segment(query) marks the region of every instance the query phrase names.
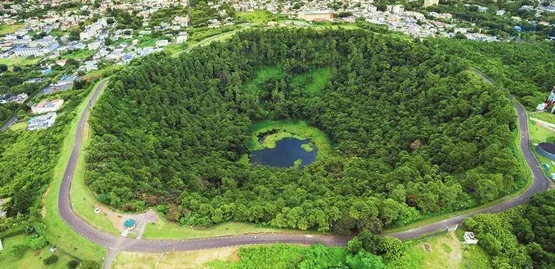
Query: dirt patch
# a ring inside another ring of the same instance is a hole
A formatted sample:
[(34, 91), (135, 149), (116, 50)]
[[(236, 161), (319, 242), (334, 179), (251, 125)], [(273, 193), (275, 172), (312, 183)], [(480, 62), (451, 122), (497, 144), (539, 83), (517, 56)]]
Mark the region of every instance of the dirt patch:
[(39, 250), (35, 251), (34, 254), (35, 257), (40, 256), (41, 252), (40, 248)]
[(234, 262), (238, 262), (240, 261), (239, 250), (240, 249), (236, 249), (235, 252), (234, 250), (230, 257), (230, 261)]
[(426, 243), (423, 245), (425, 252), (429, 253), (433, 251), (432, 250), (431, 246), (427, 243)]
[(46, 204), (45, 200), (49, 193), (51, 189), (51, 185), (49, 185), (49, 186), (41, 198), (42, 205), (43, 205), (41, 209), (41, 214), (42, 218), (45, 218), (46, 216), (47, 211), (46, 210)]

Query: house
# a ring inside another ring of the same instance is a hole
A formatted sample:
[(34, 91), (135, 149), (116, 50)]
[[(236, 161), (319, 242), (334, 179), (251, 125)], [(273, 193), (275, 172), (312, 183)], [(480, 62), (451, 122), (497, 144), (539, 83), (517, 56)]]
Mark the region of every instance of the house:
[(187, 32), (180, 32), (176, 38), (176, 43), (181, 44), (186, 43), (188, 35)]
[(89, 43), (87, 46), (89, 50), (96, 50), (100, 48), (102, 46), (103, 42), (101, 41), (96, 41)]
[(55, 63), (60, 66), (63, 67), (66, 65), (67, 60), (65, 59), (58, 59), (60, 60), (56, 60)]
[(334, 16), (333, 12), (331, 11), (304, 11), (298, 13), (298, 17), (299, 19), (303, 19), (309, 21), (329, 21), (333, 20)]
[(156, 43), (156, 47), (164, 47), (168, 45), (169, 43), (169, 41), (167, 40), (157, 40)]
[(33, 105), (31, 109), (34, 114), (42, 114), (44, 113), (56, 111), (60, 109), (64, 102), (62, 99), (58, 99), (54, 100), (43, 100), (37, 104)]
[(54, 111), (44, 115), (33, 117), (29, 120), (29, 123), (27, 127), (27, 130), (36, 130), (45, 129), (51, 127), (55, 122), (57, 115)]
[(429, 7), (427, 6), (437, 5), (439, 4), (439, 0), (424, 0), (424, 4), (423, 7)]

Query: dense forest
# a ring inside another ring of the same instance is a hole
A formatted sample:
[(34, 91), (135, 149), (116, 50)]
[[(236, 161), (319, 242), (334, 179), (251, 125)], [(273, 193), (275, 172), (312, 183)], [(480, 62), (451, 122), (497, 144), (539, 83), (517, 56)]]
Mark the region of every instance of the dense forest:
[(471, 230), (475, 232), (478, 242), (491, 257), (494, 268), (555, 268), (555, 191), (551, 190), (544, 193), (535, 195), (528, 204), (522, 206), (499, 214), (484, 214), (465, 220), (464, 225)]
[(70, 90), (51, 96), (53, 98), (61, 98), (65, 100), (64, 106), (58, 113), (55, 125), (45, 130), (33, 131), (20, 130), (14, 131), (10, 130), (0, 132), (0, 197), (7, 198), (2, 206), (7, 213), (7, 217), (0, 219), (0, 236), (13, 230), (21, 230), (32, 223), (41, 219), (41, 196), (46, 190), (53, 175), (53, 170), (58, 161), (61, 151), (62, 142), (67, 134), (69, 123), (76, 115), (73, 111), (81, 102), (89, 91)]
[[(295, 29), (241, 32), (225, 43), (216, 43), (176, 58), (159, 55), (148, 57), (117, 75), (91, 115), (93, 138), (87, 153), (86, 182), (98, 195), (100, 201), (125, 210), (140, 210), (150, 206), (164, 205), (166, 217), (182, 224), (207, 226), (233, 220), (268, 224), (281, 227), (348, 233), (358, 230), (380, 231), (385, 227), (399, 226), (430, 215), (467, 208), (493, 200), (522, 186), (524, 179), (514, 154), (512, 130), (515, 125), (514, 113), (505, 91), (489, 85), (469, 70), (467, 63), (437, 47), (433, 42), (395, 38), (360, 30), (318, 31)], [(240, 163), (239, 158), (248, 152), (247, 144), (253, 124), (266, 119), (302, 119), (325, 132), (333, 142), (333, 152), (325, 159), (302, 169), (281, 169)], [(299, 74), (310, 73), (323, 67), (332, 68), (330, 80), (316, 95), (293, 85), (291, 78)], [(260, 91), (246, 91), (245, 86), (257, 76), (257, 72), (268, 66), (279, 66), (285, 75), (269, 80)], [(420, 147), (409, 147), (417, 141)]]

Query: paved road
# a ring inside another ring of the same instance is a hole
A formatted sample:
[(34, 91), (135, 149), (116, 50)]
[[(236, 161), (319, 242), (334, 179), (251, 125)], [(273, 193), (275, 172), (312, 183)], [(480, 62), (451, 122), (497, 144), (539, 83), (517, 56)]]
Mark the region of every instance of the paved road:
[[(75, 143), (62, 182), (58, 203), (60, 215), (69, 226), (81, 235), (98, 244), (107, 247), (109, 251), (104, 267), (108, 268), (117, 251), (153, 252), (181, 251), (241, 245), (273, 243), (277, 242), (288, 243), (338, 245), (345, 245), (351, 237), (327, 235), (277, 234), (243, 235), (229, 236), (187, 240), (157, 240), (133, 239), (114, 236), (97, 230), (88, 224), (75, 214), (71, 207), (69, 194), (72, 180), (75, 171), (85, 124), (91, 109), (108, 80), (103, 80), (94, 91), (92, 98), (81, 116), (75, 136)], [(502, 211), (525, 203), (533, 194), (547, 190), (549, 183), (540, 168), (529, 147), (529, 143), (527, 119), (524, 108), (516, 101), (515, 106), (521, 131), (520, 146), (528, 165), (532, 170), (534, 181), (530, 188), (520, 196), (497, 205), (475, 212), (440, 221), (408, 231), (390, 234), (401, 239), (408, 239), (420, 236), (433, 231), (445, 229), (444, 227), (462, 223), (463, 219), (478, 213)]]
[(12, 116), (1, 128), (0, 126), (0, 131), (4, 131), (11, 127), (17, 120), (17, 116), (16, 115)]

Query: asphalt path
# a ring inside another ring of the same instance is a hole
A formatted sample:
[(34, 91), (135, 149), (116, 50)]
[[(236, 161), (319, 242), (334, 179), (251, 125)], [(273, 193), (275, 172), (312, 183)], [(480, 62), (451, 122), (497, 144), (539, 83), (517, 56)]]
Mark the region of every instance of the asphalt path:
[[(262, 234), (248, 234), (185, 240), (164, 240), (134, 239), (115, 236), (98, 230), (87, 223), (74, 213), (71, 207), (70, 198), (70, 189), (76, 166), (85, 126), (90, 111), (102, 90), (106, 86), (107, 80), (103, 80), (95, 89), (92, 97), (87, 106), (81, 115), (75, 137), (75, 143), (68, 163), (63, 178), (58, 201), (59, 212), (64, 221), (74, 230), (91, 241), (108, 248), (108, 256), (104, 265), (107, 269), (118, 251), (151, 252), (184, 251), (232, 246), (258, 244), (279, 243), (340, 245), (345, 245), (351, 237), (330, 235), (288, 234), (284, 233)], [(534, 157), (530, 149), (528, 131), (527, 116), (524, 109), (518, 102), (513, 102), (517, 113), (519, 125), (521, 132), (520, 147), (525, 159), (533, 174), (533, 183), (522, 195), (501, 203), (481, 210), (440, 221), (407, 231), (390, 234), (401, 239), (409, 239), (421, 236), (428, 233), (444, 229), (449, 226), (462, 223), (463, 219), (479, 213), (486, 213), (499, 212), (525, 203), (530, 197), (536, 193), (549, 189), (549, 182), (542, 172), (540, 166)]]
[(0, 126), (0, 131), (4, 131), (11, 127), (17, 120), (17, 116), (16, 115), (12, 116), (1, 128)]

